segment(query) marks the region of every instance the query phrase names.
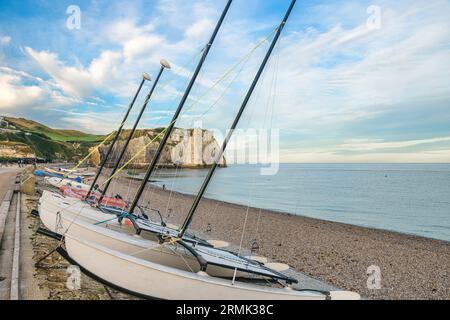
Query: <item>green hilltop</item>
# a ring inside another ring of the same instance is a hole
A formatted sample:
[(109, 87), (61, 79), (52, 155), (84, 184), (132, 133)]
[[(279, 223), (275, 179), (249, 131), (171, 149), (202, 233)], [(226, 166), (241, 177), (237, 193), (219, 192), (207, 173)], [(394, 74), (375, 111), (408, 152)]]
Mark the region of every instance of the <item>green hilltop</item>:
[(62, 160), (75, 161), (81, 158), (88, 153), (91, 147), (101, 142), (105, 138), (102, 136), (94, 135), (74, 130), (68, 130), (54, 129), (32, 120), (28, 120), (23, 118), (1, 117), (0, 126), (0, 158), (15, 158), (10, 154), (12, 150), (18, 150), (16, 157), (23, 157), (24, 152), (33, 154), (37, 157), (44, 158), (50, 160)]
[(26, 132), (40, 134), (44, 135), (49, 138), (55, 141), (62, 142), (95, 142), (100, 140), (101, 136), (84, 133), (80, 131), (73, 130), (69, 130), (53, 129), (49, 127), (34, 121), (22, 118), (4, 117), (4, 120), (18, 129)]

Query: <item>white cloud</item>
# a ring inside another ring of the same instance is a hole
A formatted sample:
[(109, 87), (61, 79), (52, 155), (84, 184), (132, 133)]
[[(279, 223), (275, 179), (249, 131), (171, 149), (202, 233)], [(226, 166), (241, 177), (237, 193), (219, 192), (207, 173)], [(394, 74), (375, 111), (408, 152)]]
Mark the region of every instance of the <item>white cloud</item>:
[[(158, 62), (162, 57), (170, 61), (173, 67), (172, 72), (177, 71), (177, 78), (189, 78), (191, 74), (189, 70), (181, 68), (176, 63), (184, 63), (199, 51), (209, 37), (216, 23), (216, 19), (207, 17), (218, 17), (223, 8), (221, 4), (201, 0), (193, 2), (160, 0), (158, 4), (154, 17), (149, 19), (129, 16), (97, 25), (101, 28), (96, 31), (95, 41), (102, 47), (109, 47), (100, 51), (96, 57), (86, 64), (71, 64), (61, 59), (58, 53), (47, 51), (39, 51), (27, 46), (24, 51), (51, 77), (51, 81), (67, 95), (80, 99), (88, 97), (97, 92), (114, 95), (118, 98), (129, 97), (135, 89), (138, 78), (144, 70), (148, 72), (159, 69)], [(244, 24), (238, 21), (232, 21), (238, 24), (238, 28), (231, 27), (224, 24), (223, 29), (233, 30), (233, 36), (223, 30), (217, 40), (222, 37), (228, 39), (217, 52), (220, 56), (225, 49), (233, 54), (232, 59), (252, 46), (252, 40), (246, 39), (246, 33), (260, 27), (250, 23)], [(224, 53), (225, 59), (219, 64), (211, 63), (197, 80), (197, 85), (210, 87), (215, 79), (234, 61)], [(159, 95), (159, 99), (170, 99), (169, 94), (174, 92), (173, 85), (164, 87), (168, 92)], [(231, 48), (228, 43), (232, 37), (234, 39), (235, 49)], [(185, 89), (182, 80), (180, 89)], [(177, 36), (172, 35), (175, 29)], [(194, 56), (193, 62), (197, 61)]]
[(431, 144), (441, 142), (446, 142), (450, 141), (450, 137), (436, 137), (438, 138), (425, 139), (402, 141), (386, 142), (382, 140), (369, 140), (371, 139), (353, 140), (347, 141), (342, 144), (338, 146), (338, 149), (349, 151), (372, 151), (382, 149), (397, 149), (402, 148), (413, 147), (426, 144)]
[(166, 41), (161, 37), (154, 35), (150, 35), (148, 36), (139, 36), (131, 39), (125, 42), (124, 45), (123, 52), (125, 57), (128, 62), (132, 63), (133, 60), (147, 54), (152, 51), (154, 51)]
[(0, 73), (0, 109), (10, 109), (21, 108), (29, 105), (34, 104), (44, 98), (45, 94), (44, 90), (38, 86), (32, 85), (28, 86), (22, 85), (20, 77), (16, 75), (6, 74)]
[[(259, 105), (271, 97), (269, 88), (272, 74), (277, 73), (278, 77), (275, 101), (275, 113), (274, 126), (293, 130), (299, 127), (319, 134), (325, 128), (329, 130), (354, 122), (375, 117), (379, 115), (410, 104), (420, 99), (426, 101), (430, 98), (437, 99), (450, 97), (450, 46), (450, 3), (438, 0), (431, 3), (418, 1), (411, 5), (404, 3), (397, 7), (388, 4), (382, 5), (383, 21), (381, 30), (372, 30), (367, 27), (364, 19), (358, 26), (349, 29), (337, 24), (325, 31), (310, 28), (304, 32), (285, 35), (277, 48), (261, 84), (260, 96), (257, 101)], [(252, 104), (259, 121), (265, 115), (264, 111), (257, 107), (256, 98)], [(364, 17), (365, 11), (361, 11), (359, 17)], [(347, 17), (341, 17), (345, 22)]]
[(12, 39), (10, 36), (1, 36), (0, 39), (0, 44), (2, 45), (6, 45), (10, 43)]
[[(354, 132), (357, 140), (349, 141), (339, 137), (340, 129), (362, 121), (380, 116), (395, 109), (407, 113), (407, 107), (420, 100), (426, 106), (431, 97), (435, 99), (450, 97), (450, 46), (450, 3), (442, 0), (409, 2), (402, 0), (394, 3), (378, 0), (382, 10), (382, 30), (367, 29), (365, 6), (351, 1), (338, 11), (335, 4), (325, 4), (329, 14), (317, 15), (310, 19), (325, 18), (326, 24), (284, 33), (246, 113), (247, 120), (256, 126), (263, 123), (282, 129), (319, 136), (326, 130), (338, 137), (327, 148), (309, 153), (308, 158), (325, 159), (327, 154), (338, 162), (345, 158), (338, 151), (348, 148), (360, 152), (373, 151), (367, 158), (382, 159), (387, 153), (373, 154), (374, 150), (389, 149), (395, 154), (397, 148), (433, 143), (425, 139), (406, 142), (390, 142), (371, 136), (370, 140)], [(95, 33), (104, 42), (97, 42), (100, 49), (95, 57), (83, 65), (69, 63), (53, 52), (36, 50), (28, 47), (24, 50), (52, 78), (35, 85), (39, 88), (52, 90), (51, 99), (67, 105), (82, 101), (96, 93), (109, 94), (118, 99), (130, 96), (136, 89), (136, 84), (142, 72), (157, 70), (160, 57), (171, 61), (174, 71), (180, 69), (177, 65), (186, 61), (208, 38), (216, 21), (215, 17), (222, 11), (222, 3), (200, 0), (189, 2), (178, 0), (160, 0), (152, 18), (138, 15), (102, 23)], [(200, 86), (209, 87), (229, 65), (233, 64), (252, 48), (261, 35), (269, 32), (277, 22), (273, 20), (260, 22), (241, 20), (230, 17), (224, 25), (191, 97), (191, 104), (205, 91)], [(267, 46), (263, 46), (260, 51), (244, 70), (236, 84), (207, 118), (205, 123), (227, 127), (247, 88)], [(97, 114), (68, 114), (64, 119), (88, 128), (99, 119)], [(165, 92), (157, 92), (157, 102), (173, 100), (184, 87), (178, 82), (165, 86)], [(209, 95), (192, 111), (197, 114), (214, 102), (217, 97)], [(301, 150), (294, 149), (285, 156), (293, 160), (297, 151), (300, 162), (306, 155)], [(422, 153), (418, 157), (445, 158), (445, 153)], [(267, 107), (272, 105), (274, 112), (273, 121), (267, 121)], [(188, 67), (178, 74), (186, 80), (191, 74)], [(17, 88), (21, 84), (10, 79), (4, 82)], [(363, 155), (355, 155), (350, 160), (365, 160)], [(220, 87), (215, 91), (220, 94), (224, 88)], [(291, 20), (289, 26), (300, 23)], [(88, 104), (100, 103), (93, 99)], [(110, 130), (109, 126), (96, 129)]]
[[(25, 51), (52, 79), (66, 94), (80, 98), (90, 96), (93, 92), (98, 91), (113, 93), (120, 97), (128, 97), (135, 89), (136, 77), (140, 75), (150, 67), (157, 66), (161, 58), (167, 58), (171, 63), (175, 70), (180, 71), (178, 76), (189, 77), (189, 71), (180, 69), (176, 66), (175, 60), (185, 61), (193, 53), (194, 45), (191, 38), (202, 38), (206, 32), (210, 33), (211, 29), (207, 29), (210, 24), (209, 20), (201, 20), (187, 29), (185, 37), (175, 41), (170, 41), (161, 34), (155, 33), (153, 24), (138, 25), (134, 22), (120, 20), (110, 23), (102, 32), (107, 35), (110, 42), (121, 49), (104, 50), (87, 65), (72, 66), (60, 59), (57, 53), (46, 51), (38, 51), (26, 46)], [(203, 78), (198, 81), (205, 85), (210, 85), (211, 81)]]
[(107, 37), (113, 42), (118, 43), (126, 43), (130, 39), (134, 38), (139, 37), (145, 34), (152, 33), (156, 27), (152, 24), (146, 24), (139, 26), (137, 26), (136, 22), (131, 20), (119, 20), (109, 24), (106, 28), (105, 32)]
[(46, 81), (39, 77), (34, 76), (26, 72), (17, 70), (7, 67), (0, 67), (0, 109), (18, 112), (35, 110), (50, 109), (57, 107), (69, 106), (83, 103), (83, 100), (63, 94), (55, 84), (49, 81)]
[(203, 19), (195, 23), (187, 29), (185, 33), (188, 39), (189, 38), (201, 38), (206, 35), (211, 33), (211, 31), (215, 26), (213, 21), (209, 19)]
[[(286, 149), (281, 152), (282, 156), (282, 162), (323, 163), (362, 163), (360, 162), (389, 163), (445, 163), (450, 161), (450, 148), (444, 146), (449, 145), (450, 137), (435, 137), (435, 138), (411, 140), (399, 141), (391, 141), (367, 139), (352, 139), (344, 142), (333, 147), (295, 148)], [(432, 150), (422, 148), (434, 144), (439, 146)]]
[(82, 131), (94, 134), (104, 134), (109, 133), (117, 129), (120, 123), (119, 122), (123, 115), (122, 114), (112, 113), (109, 114), (109, 119), (117, 119), (114, 121), (105, 121), (105, 116), (103, 113), (89, 112), (79, 112), (62, 109), (56, 109), (53, 111), (65, 114), (60, 118), (62, 122), (60, 125), (61, 128), (74, 129), (74, 127)]
[(419, 152), (401, 153), (396, 152), (374, 153), (366, 153), (354, 155), (344, 155), (328, 151), (320, 152), (309, 152), (304, 150), (293, 149), (283, 151), (281, 157), (281, 161), (287, 163), (297, 162), (302, 163), (450, 163), (450, 150), (440, 150)]
[(52, 77), (53, 81), (67, 94), (80, 98), (91, 94), (93, 86), (92, 75), (86, 70), (82, 68), (69, 67), (59, 60), (59, 58), (57, 54), (46, 51), (36, 51), (29, 47), (25, 47), (25, 52), (31, 56), (43, 69), (47, 73)]

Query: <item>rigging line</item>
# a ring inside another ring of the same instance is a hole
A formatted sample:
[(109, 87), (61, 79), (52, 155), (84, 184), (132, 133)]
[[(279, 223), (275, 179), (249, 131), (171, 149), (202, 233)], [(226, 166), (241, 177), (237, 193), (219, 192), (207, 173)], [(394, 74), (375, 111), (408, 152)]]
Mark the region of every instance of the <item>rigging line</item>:
[[(182, 67), (177, 68), (180, 69), (176, 72), (174, 73), (176, 74), (180, 73), (184, 68), (185, 70), (187, 66), (190, 65), (195, 58), (197, 56), (194, 56), (189, 62)], [(127, 199), (131, 193), (131, 181), (129, 181), (129, 186), (127, 192)], [(156, 122), (156, 126), (160, 126), (158, 125), (162, 122), (162, 118)], [(168, 82), (163, 88), (156, 92), (155, 92), (154, 96), (156, 94), (165, 87), (169, 85)], [(133, 172), (137, 172), (137, 170), (133, 168)], [(114, 187), (116, 187), (118, 183), (114, 183)], [(177, 99), (175, 98), (171, 100), (174, 101)], [(132, 161), (135, 163), (137, 162)], [(111, 171), (110, 175), (112, 173)], [(172, 77), (173, 79), (173, 76)]]
[[(191, 272), (194, 273), (194, 271), (187, 261), (183, 256), (181, 253), (179, 253), (173, 248), (169, 246), (167, 246), (169, 250), (171, 250), (174, 254), (175, 255), (179, 256)], [(165, 243), (162, 245), (164, 246), (167, 244)], [(186, 252), (187, 250), (183, 248), (185, 251)]]
[[(83, 210), (88, 207), (92, 207), (87, 203), (83, 203), (83, 207), (81, 207), (79, 211), (72, 220), (69, 225), (66, 229), (62, 235), (60, 242), (60, 246), (61, 245), (64, 239), (64, 238), (69, 231), (73, 225), (80, 217)], [(57, 216), (61, 214), (64, 210), (67, 210), (70, 206), (58, 212)]]
[[(130, 179), (129, 178), (127, 182), (126, 180), (124, 184), (123, 184), (123, 180), (121, 183), (121, 178), (120, 176), (116, 178), (112, 184), (111, 188), (113, 192), (111, 193), (114, 194), (119, 194), (119, 195), (123, 194), (122, 189), (122, 184), (124, 185), (127, 194), (126, 197), (123, 199), (128, 199), (128, 198), (131, 193), (131, 184), (132, 180)], [(126, 152), (124, 157), (128, 156)], [(122, 211), (125, 211), (125, 208), (123, 208)], [(125, 186), (128, 184), (128, 187)], [(133, 173), (133, 169), (131, 169), (132, 171)], [(113, 172), (109, 173), (112, 174), (112, 173)], [(116, 160), (119, 158), (115, 159)]]
[[(88, 205), (85, 203), (83, 203), (83, 207), (81, 208), (79, 212), (74, 219), (73, 219), (68, 227), (62, 234), (61, 238), (58, 242), (57, 248), (61, 246), (62, 246), (63, 242), (64, 242), (64, 238), (67, 233), (75, 221), (81, 214), (81, 211)], [(73, 204), (57, 212), (56, 216), (55, 217), (55, 226), (58, 226), (58, 219), (62, 219), (61, 217), (61, 213), (73, 206), (78, 202), (74, 202)], [(64, 227), (63, 224), (62, 227)]]
[[(184, 69), (186, 69), (187, 65), (191, 64), (192, 62), (196, 57), (195, 55), (185, 66), (179, 68), (179, 70), (175, 74), (179, 73)], [(115, 175), (109, 177), (112, 178), (103, 182), (102, 185), (98, 188), (102, 187), (107, 184)], [(128, 165), (133, 162), (137, 157), (131, 159), (130, 163), (128, 163)], [(157, 125), (162, 122), (162, 119), (158, 119), (160, 120), (156, 123)], [(152, 96), (149, 100), (149, 102), (153, 100), (154, 99)], [(163, 88), (168, 86), (168, 83), (167, 83)], [(159, 91), (159, 90), (154, 93), (156, 94), (161, 91)], [(119, 171), (122, 171), (122, 167), (118, 172), (115, 173), (119, 173)], [(172, 100), (174, 101), (177, 99), (175, 98)], [(158, 138), (157, 136), (155, 139)], [(152, 142), (153, 141), (149, 142), (152, 143)], [(112, 171), (111, 173), (113, 173)]]
[[(215, 208), (212, 213), (212, 214), (209, 215), (209, 217), (213, 218), (216, 214), (220, 205), (221, 203), (222, 205), (222, 202), (218, 200), (216, 200), (217, 202)], [(211, 223), (208, 223), (207, 225), (207, 229), (209, 224), (211, 226), (211, 224)], [(211, 227), (211, 231), (212, 231), (212, 227)], [(210, 221), (212, 221), (211, 219)], [(207, 222), (206, 220), (205, 222)]]
[[(243, 231), (240, 243), (239, 251), (238, 252), (238, 256), (240, 253), (241, 249), (245, 232), (248, 216), (248, 210), (247, 212), (244, 223), (243, 227)], [(237, 268), (235, 268), (233, 277), (232, 282), (232, 283), (234, 286), (235, 282), (237, 274)]]
[(104, 144), (105, 144), (107, 140), (108, 140), (114, 135), (115, 131), (109, 135), (97, 146), (83, 159), (72, 169), (70, 170), (65, 174), (64, 173), (64, 177), (66, 177), (74, 172), (88, 159)]
[[(244, 239), (246, 229), (249, 213), (250, 204), (253, 192), (254, 183), (255, 181), (255, 176), (253, 179), (253, 183), (250, 190), (249, 191), (249, 199), (247, 208), (242, 232), (241, 237), (240, 243), (238, 251), (238, 256), (240, 256)], [(237, 273), (237, 268), (236, 268), (233, 275), (232, 284), (234, 285)]]
[[(274, 108), (276, 97), (275, 98), (276, 92), (277, 83), (278, 75), (278, 71), (280, 56), (280, 51), (278, 48), (275, 52), (279, 53), (275, 55), (274, 64), (275, 72), (273, 73), (269, 91), (270, 96), (266, 107), (263, 125), (263, 128), (265, 128), (268, 121), (269, 115), (269, 109), (270, 111), (270, 128), (274, 127), (273, 126), (273, 118)], [(258, 238), (260, 224), (261, 220), (262, 210), (260, 207), (258, 214), (255, 233), (255, 239)], [(280, 44), (282, 38), (280, 36)]]
[[(172, 199), (174, 186), (176, 178), (177, 178), (178, 170), (178, 166), (176, 167), (175, 178), (172, 179), (172, 184), (169, 195), (166, 208), (166, 215), (168, 214), (169, 206), (170, 208), (170, 203)], [(175, 196), (174, 199), (175, 201)]]
[(163, 248), (163, 245), (158, 243), (156, 245), (148, 246), (147, 244), (147, 247), (133, 252), (129, 253), (130, 256), (135, 256), (135, 257), (140, 254), (149, 251), (154, 250), (163, 251), (161, 250), (157, 250)]
[[(142, 203), (147, 203), (147, 206), (151, 208), (151, 203), (154, 196), (155, 193), (156, 195), (156, 187), (154, 187), (150, 188), (150, 191), (146, 192), (147, 193), (143, 196), (143, 200)], [(160, 175), (162, 171), (162, 169), (158, 167), (155, 171), (156, 172), (156, 176)], [(136, 186), (139, 187), (139, 186), (140, 185)]]
[[(177, 78), (176, 76), (180, 75), (183, 71), (184, 71), (191, 65), (193, 61), (201, 55), (203, 51), (203, 49), (201, 50), (196, 50), (196, 54), (194, 54), (190, 60), (182, 66), (178, 67), (176, 72), (170, 73), (173, 75), (162, 85), (160, 90), (154, 94), (153, 100), (161, 94), (159, 93), (167, 89)], [(191, 73), (193, 72), (191, 71), (187, 71)]]
[[(279, 41), (280, 45), (276, 51), (275, 58), (275, 68), (274, 77), (271, 90), (273, 90), (272, 95), (272, 102), (270, 106), (270, 124), (269, 128), (272, 129), (273, 125), (275, 109), (276, 98), (278, 86), (279, 67), (281, 54), (281, 45), (283, 41), (284, 37), (280, 35), (280, 39)], [(262, 216), (262, 209), (260, 209), (259, 212), (255, 238), (258, 237), (259, 229), (261, 221), (265, 218), (263, 217)], [(265, 125), (266, 123), (266, 119), (265, 119)]]
[[(151, 203), (154, 197), (157, 193), (158, 192), (158, 188), (157, 187), (153, 185), (148, 192), (148, 190), (147, 190), (143, 197), (143, 203), (147, 203), (151, 208), (150, 202)], [(157, 165), (155, 169), (155, 176), (157, 177), (163, 175), (164, 169), (161, 165)], [(156, 180), (152, 182), (157, 182)]]
[[(169, 207), (171, 206), (171, 202), (176, 202), (176, 193), (174, 196), (174, 190), (175, 182), (178, 177), (179, 171), (179, 166), (176, 166), (175, 170), (175, 174), (172, 178), (171, 186), (169, 196), (167, 200), (166, 211), (166, 217), (169, 213)], [(200, 87), (194, 87), (192, 91), (192, 95), (194, 96), (200, 91)], [(201, 83), (203, 79), (203, 74), (199, 74), (197, 81), (199, 83)], [(144, 197), (144, 202), (145, 204), (146, 196), (147, 192), (148, 194), (148, 188), (145, 192)], [(185, 130), (185, 134), (190, 134), (189, 130)], [(194, 119), (193, 124), (198, 120), (199, 119)], [(160, 173), (163, 172), (163, 168), (161, 168)], [(182, 116), (181, 114), (179, 118), (183, 117)], [(157, 174), (156, 170), (154, 174)]]
[[(278, 41), (284, 27), (293, 10), (297, 0), (292, 0), (290, 5), (283, 19), (259, 68), (253, 81), (231, 126), (226, 139), (220, 151), (216, 156), (216, 160), (211, 167), (205, 180), (199, 192), (196, 197), (192, 206), (188, 214), (178, 235), (180, 238), (183, 237), (188, 228), (203, 197), (218, 167), (221, 158), (226, 151), (228, 145), (233, 136), (234, 131), (237, 127), (242, 117), (254, 91), (257, 86), (262, 74), (263, 74), (268, 61), (269, 61), (274, 48)], [(145, 186), (145, 182), (141, 186), (142, 190)]]
[(247, 64), (250, 58), (250, 55), (246, 61), (245, 61), (240, 69), (224, 90), (217, 100), (203, 113), (199, 116), (199, 118), (203, 118), (204, 116), (210, 112), (216, 107), (226, 94), (229, 90), (238, 77), (240, 75)]
[[(108, 183), (112, 179), (125, 168), (133, 161), (143, 152), (147, 149), (147, 147), (157, 140), (158, 138), (162, 137), (169, 128), (177, 122), (178, 118), (172, 120), (170, 124), (165, 128), (153, 139), (146, 145), (142, 149), (138, 151), (136, 155), (132, 158), (123, 166), (119, 169), (102, 184), (101, 187)], [(250, 54), (253, 54), (256, 50), (258, 48), (270, 38), (270, 35), (261, 41), (256, 47), (252, 49)], [(209, 90), (210, 91), (215, 88), (218, 84), (223, 81), (226, 77), (222, 76), (216, 82)], [(188, 107), (187, 112), (194, 106), (195, 106), (198, 101)], [(240, 63), (246, 59), (242, 59), (239, 63), (236, 64), (232, 67), (234, 68), (238, 67)], [(232, 70), (226, 71), (226, 76), (230, 74)], [(278, 26), (271, 34), (279, 29)], [(204, 96), (208, 93), (208, 91)]]
[[(176, 168), (175, 175), (172, 180), (172, 185), (168, 199), (166, 209), (166, 214), (167, 214), (169, 209), (170, 203), (172, 199), (174, 183), (178, 176), (178, 165)], [(200, 89), (199, 87), (195, 86), (193, 89), (191, 94), (195, 96), (195, 94), (197, 94)], [(201, 83), (203, 79), (203, 74), (200, 73), (198, 76), (197, 81), (199, 83)], [(144, 196), (144, 204), (147, 197), (148, 190), (146, 190)], [(159, 173), (163, 172), (163, 168), (161, 168)], [(188, 130), (185, 130), (185, 133), (188, 133)], [(155, 174), (157, 174), (157, 172), (155, 169)], [(178, 119), (182, 117), (181, 114), (180, 117)]]
[(229, 68), (225, 72), (222, 76), (218, 78), (214, 84), (204, 92), (204, 94), (194, 100), (194, 102), (186, 109), (189, 110), (191, 109), (196, 105), (207, 95), (220, 83), (226, 78), (238, 67), (243, 63), (246, 63), (249, 59), (259, 47), (260, 47), (267, 41), (268, 41), (273, 34), (278, 31), (279, 27), (277, 27), (272, 31), (265, 37), (254, 47), (240, 60)]
[[(279, 68), (281, 57), (281, 45), (277, 51), (276, 57), (275, 74), (275, 79), (273, 91), (273, 102), (271, 107), (270, 128), (273, 128), (273, 123), (275, 110), (275, 106), (277, 94), (278, 86)], [(280, 37), (280, 45), (283, 41), (284, 37)]]
[[(172, 75), (171, 79), (166, 82), (162, 88), (164, 90), (174, 81), (175, 81), (177, 75), (178, 75), (184, 70), (201, 54), (202, 50), (196, 50), (197, 52), (186, 64), (181, 67), (178, 68), (176, 72)], [(77, 169), (86, 161), (104, 144), (114, 135), (115, 131), (113, 131), (102, 143), (92, 150), (84, 159), (79, 162), (77, 166), (76, 166), (64, 175), (64, 177), (66, 177), (71, 174)], [(126, 121), (122, 121), (122, 122), (120, 126), (124, 126)]]
[[(165, 60), (161, 60), (160, 65), (160, 69), (151, 89), (150, 90), (143, 104), (131, 130), (120, 153), (119, 157), (115, 163), (113, 169), (113, 173), (118, 169), (123, 158), (128, 149), (130, 143), (133, 138), (137, 132), (138, 126), (149, 104), (151, 98), (157, 87), (157, 85), (163, 74), (165, 70), (171, 68), (169, 64)], [(102, 189), (101, 195), (99, 199), (100, 204), (102, 200), (107, 193), (108, 189), (109, 189), (111, 180), (109, 180), (105, 185), (103, 191)]]
[[(74, 214), (75, 215), (71, 221), (69, 225), (62, 234), (62, 236), (59, 242), (57, 247), (59, 247), (63, 244), (65, 235), (67, 234), (73, 225), (80, 217), (83, 210), (91, 207), (89, 203), (83, 201), (82, 205), (79, 210), (78, 213)], [(68, 210), (69, 209), (79, 203), (80, 202), (75, 202), (60, 210), (58, 211), (55, 218), (56, 220), (55, 226), (56, 225), (58, 224), (58, 218), (61, 219), (61, 213)], [(122, 211), (122, 215), (124, 213), (123, 209)]]
[[(128, 183), (127, 194), (125, 199), (129, 199), (130, 195), (131, 195), (132, 183), (132, 179), (128, 179)], [(136, 169), (132, 169), (132, 174), (134, 175), (137, 171)], [(123, 210), (125, 210), (124, 208)]]
[[(215, 216), (220, 204), (221, 204), (221, 201), (217, 200), (216, 201), (215, 199), (216, 203), (215, 207), (213, 211), (210, 215), (207, 216), (211, 218)], [(210, 227), (211, 225), (212, 220), (210, 219), (208, 220), (211, 222), (207, 223), (209, 222), (205, 220), (205, 222), (202, 227), (203, 227), (206, 222), (207, 225), (207, 229), (209, 224)], [(211, 230), (212, 232), (212, 228), (211, 226)]]
[[(230, 82), (216, 101), (212, 104), (208, 110), (191, 122), (193, 126), (197, 120), (202, 118), (214, 108), (222, 99), (240, 74), (244, 68), (251, 57), (251, 55), (248, 55), (247, 59), (244, 61), (239, 71), (235, 76)], [(177, 194), (173, 195), (174, 185), (175, 185), (175, 181), (178, 177), (179, 172), (177, 167), (176, 169), (174, 178), (172, 180), (172, 186), (170, 190), (170, 193), (166, 209), (166, 216), (168, 213), (169, 207), (172, 200), (172, 195), (173, 197), (173, 201), (175, 201), (177, 197)], [(147, 197), (145, 194), (144, 199), (144, 204), (145, 202)], [(202, 75), (199, 76), (199, 77), (199, 83), (201, 80)], [(152, 192), (151, 189), (150, 192)]]
[(128, 255), (132, 256), (136, 256), (140, 254), (148, 251), (162, 249), (163, 247), (163, 245), (158, 243), (156, 245), (152, 245), (152, 246), (147, 245), (147, 247), (131, 253)]
[[(273, 105), (274, 101), (273, 97), (274, 91), (275, 82), (276, 70), (272, 75), (272, 77), (269, 90), (269, 97), (267, 100), (266, 110), (265, 113), (263, 127), (266, 127), (266, 125), (268, 121), (269, 111), (273, 112)], [(277, 61), (275, 56), (274, 63), (275, 61), (274, 66), (276, 69), (276, 65)]]

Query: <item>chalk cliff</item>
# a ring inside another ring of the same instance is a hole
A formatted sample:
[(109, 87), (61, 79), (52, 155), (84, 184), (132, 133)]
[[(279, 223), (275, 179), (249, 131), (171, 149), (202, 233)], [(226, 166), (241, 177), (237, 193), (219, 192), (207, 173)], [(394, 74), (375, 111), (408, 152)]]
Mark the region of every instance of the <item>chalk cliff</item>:
[(30, 147), (24, 144), (13, 142), (1, 141), (0, 144), (0, 157), (5, 158), (12, 158), (10, 159), (19, 158), (35, 158), (36, 156), (34, 152), (32, 151)]
[[(211, 165), (220, 147), (211, 131), (200, 129), (175, 129), (160, 159), (160, 165), (167, 167), (203, 168)], [(135, 157), (129, 167), (132, 168), (142, 168), (147, 166), (153, 158), (159, 145), (162, 135), (158, 136), (162, 129), (153, 129), (151, 130), (141, 130), (137, 132), (128, 147), (124, 157), (123, 163), (124, 163)], [(108, 167), (113, 166), (120, 153), (123, 148), (129, 132), (125, 131), (113, 149), (113, 152), (107, 164)], [(99, 148), (99, 152), (94, 154), (91, 161), (97, 164), (105, 157), (110, 144), (107, 144)], [(226, 159), (223, 157), (220, 163), (222, 166), (226, 166)]]

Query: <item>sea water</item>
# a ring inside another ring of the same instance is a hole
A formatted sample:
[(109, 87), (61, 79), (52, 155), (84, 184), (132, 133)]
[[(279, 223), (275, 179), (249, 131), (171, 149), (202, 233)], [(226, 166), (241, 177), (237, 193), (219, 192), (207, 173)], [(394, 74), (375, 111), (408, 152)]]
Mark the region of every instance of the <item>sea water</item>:
[[(394, 231), (450, 241), (450, 164), (281, 164), (278, 174), (271, 176), (260, 175), (261, 166), (243, 165), (236, 165), (218, 169), (205, 196), (212, 199), (309, 217), (367, 227)], [(208, 170), (166, 169), (159, 172), (153, 179), (157, 180), (156, 185), (188, 194), (195, 194), (199, 189)]]

